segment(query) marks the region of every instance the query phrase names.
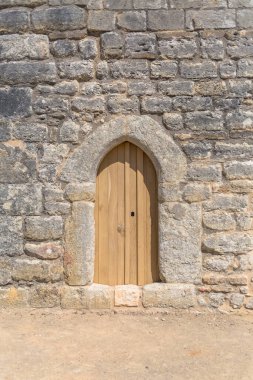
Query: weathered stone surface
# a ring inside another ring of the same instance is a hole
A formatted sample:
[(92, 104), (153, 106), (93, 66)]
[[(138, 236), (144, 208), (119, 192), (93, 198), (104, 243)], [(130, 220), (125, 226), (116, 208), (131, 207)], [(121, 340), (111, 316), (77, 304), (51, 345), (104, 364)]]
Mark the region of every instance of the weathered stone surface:
[(147, 61), (145, 60), (123, 60), (112, 63), (110, 68), (112, 77), (116, 79), (120, 78), (131, 79), (138, 79), (147, 78), (149, 74), (149, 66)]
[(135, 31), (145, 31), (146, 29), (146, 13), (143, 11), (138, 12), (134, 11), (126, 11), (128, 12), (123, 12), (118, 15), (117, 18), (117, 26), (126, 30)]
[(110, 286), (93, 284), (94, 285), (83, 287), (66, 287), (62, 289), (61, 298), (61, 307), (68, 309), (108, 309), (112, 308), (113, 304), (113, 290)]
[(170, 97), (162, 96), (150, 96), (148, 97), (144, 97), (141, 104), (141, 109), (146, 113), (156, 114), (161, 114), (165, 112), (169, 112), (172, 108), (171, 100)]
[(12, 283), (11, 273), (12, 269), (12, 263), (10, 259), (6, 257), (0, 257), (0, 285), (3, 286), (7, 285), (11, 283)]
[(105, 10), (95, 10), (89, 12), (88, 21), (88, 30), (96, 32), (96, 31), (100, 32), (107, 31), (111, 31), (115, 29), (115, 23), (116, 21), (115, 12), (113, 12)]
[(59, 258), (63, 253), (63, 245), (58, 242), (48, 242), (46, 243), (26, 243), (24, 248), (27, 255), (39, 259), (47, 260), (51, 260)]
[(45, 97), (43, 96), (36, 98), (33, 104), (33, 109), (35, 113), (40, 114), (47, 114), (60, 119), (64, 118), (68, 110), (68, 100), (62, 98), (58, 96), (47, 96)]
[(18, 88), (12, 87), (14, 88), (0, 88), (0, 115), (6, 117), (25, 116), (29, 116), (31, 113), (31, 106), (32, 90), (29, 88)]
[(227, 51), (228, 55), (232, 58), (244, 58), (253, 56), (253, 44), (252, 46), (253, 39), (251, 38), (239, 38), (239, 39), (228, 41), (227, 46)]
[(197, 94), (203, 95), (205, 96), (209, 95), (214, 96), (219, 96), (224, 95), (227, 93), (227, 89), (225, 81), (215, 80), (206, 80), (202, 82), (195, 82), (194, 88)]
[(253, 153), (253, 145), (245, 142), (239, 143), (235, 143), (217, 142), (215, 148), (215, 153), (216, 157), (224, 159), (235, 159), (239, 158), (244, 159), (242, 158), (248, 159), (246, 158), (252, 159)]
[(125, 56), (131, 58), (155, 58), (157, 54), (157, 45), (156, 38), (155, 34), (151, 33), (150, 34), (142, 33), (131, 33), (126, 36), (125, 51)]
[(215, 63), (211, 61), (205, 60), (206, 61), (196, 63), (189, 61), (183, 61), (180, 66), (180, 70), (182, 78), (193, 79), (209, 78), (213, 78), (217, 77), (217, 68)]
[(86, 97), (77, 97), (73, 100), (72, 105), (72, 109), (78, 112), (101, 112), (105, 111), (105, 99), (102, 97), (92, 97), (94, 98)]
[(253, 78), (253, 59), (242, 59), (238, 61), (238, 68), (237, 75), (238, 77), (242, 77)]
[(207, 236), (203, 241), (203, 249), (208, 252), (219, 254), (234, 254), (236, 255), (241, 254), (245, 254), (253, 249), (253, 237), (245, 233), (239, 232), (234, 232), (232, 233), (218, 233)]
[(46, 125), (45, 124), (33, 123), (27, 123), (23, 124), (17, 124), (15, 128), (13, 128), (13, 136), (18, 139), (29, 142), (42, 142), (47, 140), (48, 136), (48, 129)]
[(244, 195), (220, 194), (214, 194), (211, 200), (204, 203), (204, 210), (208, 211), (221, 210), (239, 211), (243, 210), (247, 207), (248, 203), (248, 197)]
[(242, 130), (247, 130), (252, 131), (253, 129), (253, 112), (251, 111), (238, 110), (235, 112), (230, 112), (228, 113), (226, 118), (227, 124), (229, 128), (231, 131)]
[(174, 80), (176, 81), (166, 81), (158, 82), (158, 92), (160, 92), (166, 95), (172, 96), (177, 95), (193, 95), (194, 93), (194, 82), (190, 81), (178, 81)]
[(233, 264), (233, 258), (229, 256), (222, 256), (220, 257), (215, 256), (205, 259), (203, 264), (206, 269), (217, 272), (222, 272), (228, 270)]
[(209, 185), (199, 184), (189, 184), (185, 186), (183, 193), (183, 197), (186, 201), (190, 203), (195, 202), (200, 202), (209, 199), (211, 196), (211, 190)]
[(19, 8), (21, 9), (5, 9), (0, 11), (0, 32), (9, 33), (17, 33), (27, 31), (30, 25), (29, 12), (28, 10), (24, 8)]
[(0, 308), (19, 308), (19, 307), (23, 308), (28, 306), (28, 289), (22, 288), (11, 287), (4, 289), (0, 289)]
[(236, 77), (236, 63), (233, 61), (229, 60), (225, 60), (219, 65), (219, 69), (221, 77), (222, 78), (226, 79), (228, 78), (232, 78)]
[(23, 235), (22, 218), (20, 217), (4, 216), (0, 216), (0, 256), (4, 255), (9, 256), (21, 255), (23, 252)]
[(188, 172), (188, 178), (195, 181), (212, 182), (217, 182), (221, 181), (222, 177), (222, 168), (220, 164), (212, 164), (208, 165), (204, 164), (192, 163), (193, 164), (189, 165)]
[(249, 297), (247, 300), (246, 306), (245, 304), (246, 309), (253, 310), (253, 297)]
[(10, 139), (11, 137), (12, 127), (12, 125), (11, 121), (5, 118), (1, 119), (0, 120), (0, 141), (6, 141)]
[(253, 26), (253, 10), (251, 9), (240, 9), (242, 10), (238, 10), (237, 15), (237, 19), (239, 27), (246, 28), (252, 28)]
[(221, 293), (210, 293), (209, 295), (210, 305), (211, 307), (218, 308), (223, 305), (223, 304), (225, 300), (225, 295)]
[(68, 183), (65, 190), (67, 198), (72, 202), (81, 200), (94, 202), (95, 200), (95, 184), (93, 183), (81, 183), (83, 184), (77, 183)]
[(88, 37), (85, 39), (80, 41), (79, 44), (79, 49), (81, 53), (81, 57), (86, 60), (93, 59), (94, 59), (97, 57), (98, 53), (97, 41), (93, 38)]
[(32, 21), (33, 25), (36, 30), (41, 31), (55, 30), (60, 31), (80, 29), (86, 27), (87, 15), (86, 11), (79, 7), (75, 6), (66, 6), (64, 7), (59, 7), (39, 8), (35, 9), (32, 13)]
[(180, 113), (164, 113), (163, 117), (163, 121), (167, 129), (172, 130), (179, 130), (183, 128), (183, 119)]
[(235, 96), (242, 97), (250, 97), (250, 93), (252, 89), (252, 81), (250, 80), (240, 79), (238, 80), (230, 80), (229, 83), (229, 89)]
[(206, 97), (194, 96), (193, 97), (187, 96), (178, 96), (173, 99), (173, 106), (174, 110), (179, 111), (186, 111), (184, 112), (191, 111), (196, 111), (207, 110), (211, 108), (212, 106), (212, 100), (210, 97)]
[(115, 286), (115, 306), (120, 306), (137, 307), (139, 306), (140, 294), (140, 290), (138, 286), (134, 285), (117, 285), (119, 286)]
[(178, 309), (182, 309), (192, 307), (196, 304), (196, 299), (195, 290), (193, 285), (183, 284), (169, 284), (156, 283), (152, 284), (143, 286), (143, 307), (170, 307)]
[(186, 27), (191, 30), (206, 29), (221, 29), (232, 28), (236, 27), (236, 18), (234, 10), (222, 10), (224, 9), (216, 10), (200, 10), (196, 11), (190, 10), (186, 12)]
[(108, 110), (113, 114), (117, 114), (119, 113), (123, 114), (134, 113), (138, 112), (139, 106), (139, 102), (138, 98), (133, 96), (134, 97), (129, 98), (121, 96), (113, 96), (108, 99), (107, 106)]
[(235, 293), (231, 295), (230, 300), (230, 305), (231, 305), (233, 309), (239, 309), (243, 306), (244, 300), (245, 298), (243, 294), (242, 294)]
[(0, 63), (0, 82), (4, 84), (34, 83), (45, 82), (54, 83), (57, 78), (57, 73), (55, 63), (51, 62), (50, 63), (34, 62), (10, 62), (8, 63)]
[(225, 163), (224, 166), (224, 170), (225, 174), (228, 179), (253, 179), (253, 161), (239, 162), (241, 161), (231, 161), (233, 162)]
[(23, 35), (14, 34), (12, 35), (4, 35), (0, 36), (0, 60), (19, 60), (27, 58), (40, 60), (49, 58), (49, 44), (47, 36), (31, 34)]
[(62, 82), (57, 84), (54, 88), (55, 92), (56, 93), (64, 95), (75, 95), (79, 90), (79, 85), (78, 81), (74, 80), (72, 81), (62, 81)]
[(202, 260), (200, 247), (201, 243), (201, 206), (194, 204), (190, 205), (177, 203), (163, 203), (160, 207), (161, 218), (160, 221), (160, 256), (159, 260), (160, 272), (162, 279), (167, 282), (183, 282), (190, 283), (199, 281), (201, 273)]
[(41, 285), (32, 288), (29, 294), (29, 303), (31, 307), (42, 308), (50, 308), (60, 306), (60, 294), (59, 289), (55, 286), (49, 286)]
[(0, 185), (0, 209), (2, 213), (13, 215), (38, 215), (43, 211), (42, 202), (42, 193), (40, 184), (18, 185), (14, 185)]
[(216, 211), (212, 212), (204, 213), (203, 218), (203, 222), (205, 226), (205, 227), (209, 228), (213, 230), (221, 230), (219, 231), (234, 230), (236, 226), (235, 218), (234, 220), (233, 215), (223, 212), (219, 211)]
[(48, 217), (38, 216), (34, 216), (26, 218), (25, 227), (25, 236), (30, 239), (35, 240), (45, 240), (56, 239), (62, 237), (63, 229), (63, 224), (61, 216), (52, 216)]
[(28, 6), (33, 7), (45, 4), (47, 3), (47, 0), (1, 0), (1, 6), (4, 7), (21, 6)]
[(201, 142), (203, 141), (197, 142), (199, 141), (195, 142), (189, 142), (182, 144), (182, 147), (187, 156), (188, 156), (193, 159), (205, 159), (210, 157), (211, 155), (212, 150), (212, 146), (209, 142), (205, 141)]
[(133, 0), (133, 5), (135, 9), (160, 9), (169, 7), (167, 5), (167, 4), (166, 0)]
[(108, 33), (103, 33), (101, 36), (101, 43), (103, 51), (105, 58), (116, 58), (121, 56), (124, 43), (124, 38), (122, 34), (118, 32), (106, 32)]
[(88, 80), (92, 79), (94, 76), (94, 66), (92, 62), (88, 61), (67, 61), (69, 62), (64, 61), (66, 62), (61, 62), (58, 64), (59, 74), (61, 78), (76, 79), (85, 81)]
[(61, 141), (66, 142), (74, 142), (72, 143), (78, 142), (78, 141), (80, 126), (71, 120), (65, 120), (60, 130), (60, 135)]
[(131, 95), (135, 95), (139, 96), (144, 95), (151, 95), (155, 93), (156, 91), (156, 87), (154, 83), (145, 81), (132, 81), (128, 83), (128, 94)]
[(213, 37), (209, 37), (211, 38), (203, 39), (201, 40), (201, 44), (202, 54), (203, 58), (208, 58), (216, 60), (221, 60), (224, 58), (225, 50), (224, 52), (224, 47), (222, 39), (220, 39)]
[(148, 13), (147, 25), (149, 30), (175, 30), (179, 29), (179, 30), (184, 28), (184, 15), (183, 11), (179, 10), (149, 10)]
[(104, 5), (104, 6), (106, 9), (115, 10), (123, 10), (132, 9), (132, 0), (105, 0)]
[(57, 40), (51, 43), (50, 46), (50, 50), (53, 55), (57, 57), (63, 58), (65, 57), (74, 56), (77, 52), (77, 46), (75, 42), (71, 40), (63, 39), (65, 40)]
[(13, 281), (22, 281), (29, 282), (33, 281), (44, 282), (56, 282), (61, 280), (63, 276), (63, 269), (61, 261), (57, 260), (52, 262), (43, 261), (35, 259), (29, 259), (21, 258), (15, 260), (12, 275)]
[[(66, 242), (66, 253), (64, 257), (65, 272), (68, 285), (86, 285), (92, 283), (93, 279), (94, 265), (94, 223), (93, 219), (94, 207), (94, 203), (81, 201), (79, 202), (74, 202), (72, 208), (72, 215), (68, 218), (65, 226)], [(83, 238), (79, 239), (81, 235)]]
[(185, 123), (186, 127), (192, 130), (211, 130), (216, 131), (223, 130), (223, 116), (222, 112), (217, 111), (219, 112), (201, 111), (203, 112), (197, 112), (187, 113), (185, 119)]
[(177, 62), (175, 61), (153, 61), (155, 62), (151, 63), (151, 77), (156, 79), (159, 78), (171, 78), (176, 76), (178, 68), (177, 67)]
[(172, 36), (169, 40), (165, 39), (160, 40), (158, 45), (159, 47), (159, 54), (164, 58), (180, 58), (178, 59), (187, 58), (192, 58), (196, 55), (198, 50), (197, 47), (196, 41), (192, 38), (176, 37)]

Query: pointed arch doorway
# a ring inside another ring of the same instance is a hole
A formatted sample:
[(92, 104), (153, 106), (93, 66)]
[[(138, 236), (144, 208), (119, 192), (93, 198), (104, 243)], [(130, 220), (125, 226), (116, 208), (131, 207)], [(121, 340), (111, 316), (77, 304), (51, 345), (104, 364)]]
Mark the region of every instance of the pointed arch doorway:
[(139, 147), (127, 141), (113, 149), (105, 156), (98, 170), (96, 182), (95, 223), (95, 267), (94, 282), (109, 285), (131, 284), (142, 285), (159, 281), (158, 258), (158, 211), (157, 188), (157, 178), (155, 169), (149, 157)]

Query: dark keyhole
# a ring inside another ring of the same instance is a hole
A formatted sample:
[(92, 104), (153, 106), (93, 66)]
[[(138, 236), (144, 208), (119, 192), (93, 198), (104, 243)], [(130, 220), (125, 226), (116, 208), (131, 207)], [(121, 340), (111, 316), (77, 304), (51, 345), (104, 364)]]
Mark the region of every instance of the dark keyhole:
[(135, 216), (135, 212), (133, 211), (131, 211), (131, 216)]

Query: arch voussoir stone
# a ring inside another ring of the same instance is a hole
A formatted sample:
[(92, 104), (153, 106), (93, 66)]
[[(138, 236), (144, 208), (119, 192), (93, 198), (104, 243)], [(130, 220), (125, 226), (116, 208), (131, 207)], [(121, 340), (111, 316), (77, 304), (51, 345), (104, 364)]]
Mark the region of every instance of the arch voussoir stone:
[(124, 141), (131, 141), (140, 147), (150, 157), (154, 164), (157, 172), (159, 182), (177, 182), (184, 176), (186, 169), (186, 159), (184, 154), (168, 134), (164, 127), (148, 116), (127, 116), (115, 119), (98, 127), (89, 135), (85, 141), (73, 154), (67, 161), (61, 174), (61, 179), (66, 182), (91, 182), (95, 183), (98, 166), (105, 155), (115, 146)]

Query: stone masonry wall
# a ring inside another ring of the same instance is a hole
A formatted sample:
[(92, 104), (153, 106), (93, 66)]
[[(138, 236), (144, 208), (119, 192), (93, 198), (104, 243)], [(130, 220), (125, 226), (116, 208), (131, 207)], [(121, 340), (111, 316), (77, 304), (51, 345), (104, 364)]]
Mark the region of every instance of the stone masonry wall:
[[(51, 307), (55, 306), (84, 308), (111, 307), (114, 302), (114, 290), (105, 286), (71, 287), (64, 284), (64, 223), (71, 210), (71, 203), (65, 190), (66, 182), (60, 180), (60, 174), (65, 161), (97, 126), (120, 115), (149, 115), (160, 123), (187, 156), (188, 171), (183, 183), (173, 195), (173, 202), (178, 203), (182, 201), (201, 205), (203, 269), (202, 282), (186, 288), (182, 285), (164, 284), (149, 285), (143, 289), (143, 306), (154, 306), (228, 308), (253, 310), (253, 40), (253, 0), (0, 0), (0, 307), (14, 306)], [(141, 291), (138, 287), (116, 287), (115, 302), (117, 306), (138, 305)]]

